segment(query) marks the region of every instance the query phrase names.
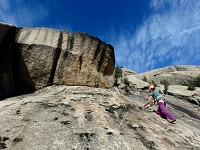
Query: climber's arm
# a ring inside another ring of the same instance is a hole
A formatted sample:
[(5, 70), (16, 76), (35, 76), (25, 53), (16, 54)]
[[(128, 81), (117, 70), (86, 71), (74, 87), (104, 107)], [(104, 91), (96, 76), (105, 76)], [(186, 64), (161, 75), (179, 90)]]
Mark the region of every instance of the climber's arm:
[(153, 98), (154, 97), (150, 96), (147, 102), (144, 106), (146, 108), (147, 108), (151, 105), (149, 105), (151, 101)]

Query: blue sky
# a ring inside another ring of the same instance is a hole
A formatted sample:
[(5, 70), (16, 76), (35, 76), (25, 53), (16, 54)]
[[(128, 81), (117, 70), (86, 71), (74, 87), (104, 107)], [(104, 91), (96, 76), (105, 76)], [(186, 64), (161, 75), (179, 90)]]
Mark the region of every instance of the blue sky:
[(88, 33), (99, 38), (103, 41), (114, 46), (115, 52), (116, 66), (128, 68), (138, 73), (145, 72), (151, 70), (168, 66), (183, 65), (200, 65), (200, 0), (100, 0), (20, 0), (0, 0), (0, 22), (8, 23), (20, 27), (44, 27), (62, 30), (67, 30), (71, 32), (81, 32)]

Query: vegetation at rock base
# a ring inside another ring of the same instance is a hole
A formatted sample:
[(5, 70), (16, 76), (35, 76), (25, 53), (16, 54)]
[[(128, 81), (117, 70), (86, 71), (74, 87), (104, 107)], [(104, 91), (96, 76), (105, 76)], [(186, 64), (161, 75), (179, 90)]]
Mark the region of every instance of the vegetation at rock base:
[(200, 75), (196, 77), (192, 82), (195, 87), (200, 87)]
[(166, 94), (168, 93), (168, 89), (170, 84), (169, 81), (168, 81), (164, 79), (165, 80), (161, 80), (161, 84), (165, 85), (164, 86), (164, 88), (163, 93)]
[(130, 84), (127, 78), (125, 78), (122, 80), (125, 85), (129, 86)]
[(145, 75), (142, 80), (146, 82), (147, 82), (147, 77)]
[(192, 91), (196, 90), (195, 86), (191, 85), (189, 86), (188, 86), (187, 90)]
[(115, 78), (117, 79), (122, 77), (122, 71), (121, 67), (116, 67), (115, 70)]

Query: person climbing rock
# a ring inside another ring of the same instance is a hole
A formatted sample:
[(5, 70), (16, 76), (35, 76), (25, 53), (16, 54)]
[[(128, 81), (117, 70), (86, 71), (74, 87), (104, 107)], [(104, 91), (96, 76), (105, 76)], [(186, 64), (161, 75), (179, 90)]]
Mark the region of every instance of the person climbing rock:
[[(145, 109), (146, 109), (151, 106), (157, 103), (158, 104), (158, 108), (156, 112), (156, 114), (161, 116), (162, 118), (166, 119), (171, 123), (175, 123), (176, 119), (175, 118), (166, 108), (166, 99), (160, 95), (158, 91), (155, 90), (155, 86), (153, 84), (149, 86), (149, 94), (150, 96), (146, 104), (144, 105)], [(152, 104), (151, 101), (151, 100), (154, 100)]]

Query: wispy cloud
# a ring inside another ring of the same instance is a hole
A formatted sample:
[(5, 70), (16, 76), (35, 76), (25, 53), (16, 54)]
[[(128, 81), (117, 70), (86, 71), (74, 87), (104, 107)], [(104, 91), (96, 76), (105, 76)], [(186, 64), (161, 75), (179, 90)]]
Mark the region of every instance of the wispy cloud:
[(0, 20), (1, 22), (16, 23), (16, 21), (12, 15), (10, 15), (10, 9), (11, 11), (10, 5), (8, 0), (1, 0), (0, 3)]
[(196, 0), (158, 0), (151, 0), (150, 7), (153, 12), (139, 27), (134, 35), (127, 37), (125, 33), (121, 34), (121, 36), (113, 44), (115, 48), (117, 65), (120, 64), (124, 67), (126, 67), (136, 71), (138, 73), (162, 67), (173, 65), (199, 64), (200, 60), (198, 56), (200, 53), (200, 44), (199, 40), (200, 30), (200, 8), (200, 1)]
[[(83, 15), (84, 17), (79, 22), (79, 15), (72, 16), (75, 13), (81, 13), (81, 10), (75, 10), (76, 2), (72, 0), (69, 0), (73, 7), (70, 7), (68, 2), (62, 0), (60, 1), (50, 0), (0, 0), (0, 21), (23, 27), (35, 27), (37, 26), (50, 27), (63, 30), (75, 31), (73, 29), (78, 26), (81, 27), (75, 29), (82, 29), (83, 23), (87, 29), (86, 31), (91, 31), (98, 37), (107, 42), (107, 41), (114, 46), (115, 50), (116, 65), (125, 67), (133, 70), (139, 73), (150, 70), (162, 67), (174, 65), (195, 64), (200, 64), (199, 53), (200, 55), (200, 44), (199, 40), (200, 30), (200, 0), (145, 0), (150, 4), (138, 5), (146, 8), (138, 10), (142, 11), (146, 11), (142, 19), (138, 18), (140, 23), (138, 26), (138, 20), (134, 21), (134, 17), (137, 17), (138, 12), (133, 10), (133, 17), (129, 18), (129, 11), (125, 11), (124, 15), (120, 16), (124, 19), (117, 19), (113, 21), (110, 31), (108, 25), (104, 28), (101, 27), (103, 21), (99, 20), (97, 16), (92, 17), (95, 25), (90, 22), (87, 24), (86, 22), (92, 20), (87, 15)], [(134, 25), (127, 28), (127, 24), (132, 24)], [(86, 11), (88, 8), (83, 8), (82, 12)], [(110, 20), (109, 24), (112, 24), (112, 17)], [(71, 11), (67, 10), (69, 6)], [(134, 3), (133, 7), (138, 3)], [(140, 17), (143, 13), (140, 12)], [(126, 4), (124, 7), (128, 7)], [(102, 13), (98, 13), (99, 16)], [(116, 13), (119, 15), (122, 13)], [(101, 16), (103, 19), (105, 16)], [(120, 31), (119, 28), (123, 28)]]
[(67, 13), (67, 12), (63, 13), (64, 9), (63, 11), (62, 3), (67, 3), (63, 0), (59, 1), (60, 2), (53, 0), (24, 0), (1, 0), (0, 3), (0, 22), (3, 22), (11, 24), (20, 27), (49, 27), (62, 30), (67, 30), (72, 31), (72, 27), (69, 22), (67, 22), (63, 21), (68, 14)]
[(6, 11), (7, 10), (9, 9), (9, 5), (7, 0), (1, 0), (0, 3), (0, 7), (1, 9)]
[(48, 11), (51, 9), (49, 9), (51, 1), (47, 1), (45, 6), (40, 3), (42, 2), (38, 0), (32, 1), (26, 0), (28, 1), (20, 0), (15, 1), (11, 0), (1, 0), (0, 3), (0, 21), (13, 24), (13, 25), (20, 26), (30, 26), (28, 27), (34, 26), (35, 22), (37, 22), (37, 23), (50, 15)]

